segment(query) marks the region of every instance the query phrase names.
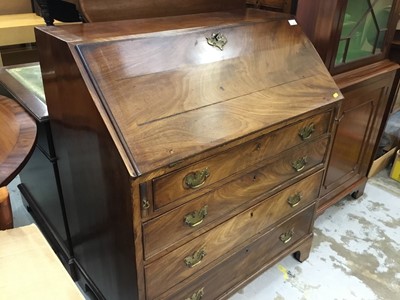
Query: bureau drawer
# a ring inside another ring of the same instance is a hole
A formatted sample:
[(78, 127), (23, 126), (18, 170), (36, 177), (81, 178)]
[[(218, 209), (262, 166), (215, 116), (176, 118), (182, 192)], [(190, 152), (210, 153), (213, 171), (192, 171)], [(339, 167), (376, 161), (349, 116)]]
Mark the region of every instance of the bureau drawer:
[(153, 180), (153, 200), (155, 209), (160, 208), (180, 198), (188, 195), (194, 191), (202, 189), (206, 192), (209, 186), (235, 173), (242, 171), (248, 167), (302, 143), (306, 140), (312, 138), (316, 138), (328, 132), (331, 116), (331, 111), (319, 114), (300, 122), (288, 126), (284, 128), (260, 137), (230, 150), (190, 166), (160, 177)]
[[(143, 225), (143, 231), (145, 258), (148, 259), (177, 242), (183, 239), (193, 238), (212, 226), (222, 222), (236, 208), (252, 199), (257, 197), (280, 185), (283, 182), (298, 174), (293, 168), (287, 168), (286, 174), (281, 169), (283, 164), (291, 160), (287, 158), (284, 158), (248, 174), (221, 187), (159, 217), (149, 221)], [(322, 176), (322, 170), (285, 189), (272, 198), (269, 205), (277, 205), (280, 212), (284, 216), (304, 207), (317, 198)], [(314, 166), (322, 161), (323, 153), (321, 153), (309, 167)], [(289, 157), (297, 157), (302, 155), (304, 150), (301, 153), (295, 152)], [(324, 149), (324, 145), (319, 144), (313, 149), (318, 150)], [(292, 201), (291, 205), (287, 201)]]
[[(286, 191), (282, 192), (250, 208), (200, 236), (178, 248), (159, 259), (145, 266), (145, 274), (148, 291), (151, 299), (166, 290), (190, 276), (195, 274), (208, 265), (216, 261), (229, 252), (232, 251), (252, 237), (264, 231), (283, 217), (283, 213), (287, 214), (292, 208), (287, 208), (287, 196), (294, 192), (290, 188)], [(308, 199), (308, 201), (312, 201), (316, 199)]]
[[(242, 246), (240, 250), (224, 260), (218, 260), (213, 267), (207, 272), (194, 279), (191, 278), (174, 288), (180, 291), (168, 292), (155, 299), (189, 299), (193, 294), (202, 289), (203, 293), (202, 300), (206, 299), (215, 300), (225, 292), (233, 288), (238, 284), (260, 270), (262, 266), (266, 265), (280, 255), (287, 255), (286, 251), (297, 242), (304, 238), (310, 237), (312, 230), (312, 225), (315, 205), (312, 205), (279, 225), (272, 230), (264, 234), (248, 245)], [(153, 300), (154, 291), (148, 291), (148, 298)], [(288, 233), (292, 234), (289, 240), (285, 239)]]

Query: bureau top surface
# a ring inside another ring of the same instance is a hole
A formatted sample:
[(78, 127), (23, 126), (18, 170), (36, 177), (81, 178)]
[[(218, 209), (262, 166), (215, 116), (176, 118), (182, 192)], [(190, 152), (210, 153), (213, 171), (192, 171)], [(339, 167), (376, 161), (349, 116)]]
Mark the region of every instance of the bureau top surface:
[[(145, 173), (223, 145), (303, 114), (323, 107), (342, 98), (340, 92), (312, 45), (302, 32), (299, 26), (291, 24), (286, 16), (251, 11), (241, 14), (212, 14), (202, 19), (194, 16), (188, 16), (160, 19), (161, 29), (154, 31), (154, 24), (149, 21), (131, 21), (137, 28), (128, 30), (129, 21), (124, 23), (123, 35), (114, 35), (109, 28), (108, 38), (98, 33), (92, 23), (85, 32), (85, 24), (61, 30), (59, 36), (65, 41), (72, 42), (77, 53), (77, 65), (82, 64), (81, 71), (87, 73), (87, 84), (93, 85), (99, 102), (104, 107), (137, 174)], [(218, 41), (219, 47), (211, 45), (213, 35)]]

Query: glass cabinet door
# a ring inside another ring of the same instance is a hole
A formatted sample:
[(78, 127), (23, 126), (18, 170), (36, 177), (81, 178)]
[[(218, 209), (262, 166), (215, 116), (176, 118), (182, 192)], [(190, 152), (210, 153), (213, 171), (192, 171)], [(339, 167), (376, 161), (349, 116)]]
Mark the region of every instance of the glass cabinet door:
[(339, 43), (334, 63), (334, 67), (338, 66), (369, 57), (383, 53), (385, 37), (388, 31), (388, 25), (394, 0), (348, 0), (343, 20)]

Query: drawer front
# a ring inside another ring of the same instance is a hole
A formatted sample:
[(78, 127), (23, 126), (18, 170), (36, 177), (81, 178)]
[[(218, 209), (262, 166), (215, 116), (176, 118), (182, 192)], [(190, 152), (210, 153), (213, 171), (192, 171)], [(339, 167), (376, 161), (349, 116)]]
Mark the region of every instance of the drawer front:
[(331, 112), (325, 112), (271, 133), (213, 157), (177, 171), (160, 177), (153, 180), (153, 198), (155, 210), (160, 208), (182, 197), (187, 196), (195, 191), (203, 189), (205, 193), (209, 186), (223, 179), (263, 160), (302, 143), (306, 140), (315, 138), (322, 135), (328, 131), (331, 117)]
[[(299, 213), (283, 223), (279, 225), (273, 230), (268, 232), (260, 237), (249, 245), (243, 247), (237, 252), (223, 261), (218, 261), (212, 269), (198, 277), (194, 279), (190, 279), (174, 288), (175, 292), (169, 291), (155, 299), (199, 299), (190, 297), (201, 290), (203, 295), (202, 300), (208, 299), (215, 300), (236, 286), (244, 280), (248, 279), (252, 275), (260, 270), (260, 268), (279, 256), (287, 255), (286, 251), (297, 242), (310, 236), (312, 225), (314, 210), (314, 205)], [(289, 232), (293, 233), (291, 239), (287, 241), (283, 238)], [(150, 295), (148, 299), (153, 299)]]
[[(228, 218), (233, 210), (243, 204), (277, 187), (289, 178), (299, 174), (292, 168), (288, 168), (288, 173), (283, 173), (280, 169), (282, 165), (291, 159), (284, 158), (248, 174), (213, 191), (179, 207), (159, 217), (146, 222), (143, 227), (145, 258), (148, 259), (161, 251), (170, 247), (175, 243), (183, 239), (193, 238), (212, 226), (216, 225)], [(281, 198), (280, 209), (283, 216), (291, 213), (296, 209), (301, 209), (317, 198), (322, 176), (322, 171), (321, 171), (306, 178), (280, 193), (276, 197)], [(290, 157), (296, 157), (301, 156), (298, 152), (294, 152)], [(319, 143), (315, 149), (323, 149), (323, 144), (320, 148)], [(321, 162), (316, 159), (315, 163)]]
[(148, 264), (145, 268), (146, 280), (149, 293), (153, 296), (166, 290), (210, 264), (218, 260), (222, 256), (235, 249), (247, 240), (257, 234), (264, 231), (293, 210), (287, 203), (287, 197), (297, 191), (290, 188), (250, 208), (200, 236), (169, 253), (161, 258)]

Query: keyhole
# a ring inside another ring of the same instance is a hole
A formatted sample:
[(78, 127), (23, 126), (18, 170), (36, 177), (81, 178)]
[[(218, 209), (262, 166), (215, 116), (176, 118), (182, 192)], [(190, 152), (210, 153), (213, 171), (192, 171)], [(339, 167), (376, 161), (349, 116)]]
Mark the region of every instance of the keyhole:
[(257, 177), (257, 175), (254, 175), (253, 177), (253, 181), (256, 181)]

